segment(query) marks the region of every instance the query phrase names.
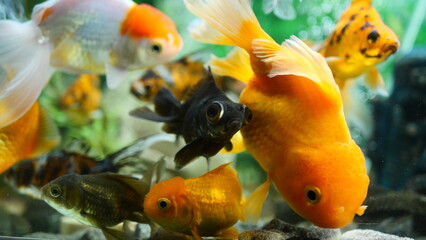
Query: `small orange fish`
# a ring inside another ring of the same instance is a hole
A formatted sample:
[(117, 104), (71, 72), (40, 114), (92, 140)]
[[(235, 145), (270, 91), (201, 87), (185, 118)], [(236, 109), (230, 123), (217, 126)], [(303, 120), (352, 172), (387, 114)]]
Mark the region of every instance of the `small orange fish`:
[[(355, 214), (362, 215), (367, 206), (361, 206), (366, 197), (369, 181), (366, 169), (364, 156), (361, 150), (351, 137), (344, 115), (340, 93), (331, 71), (323, 57), (294, 36), (279, 45), (262, 29), (251, 8), (249, 0), (183, 0), (190, 11), (207, 22), (217, 32), (212, 32), (207, 28), (193, 28), (193, 35), (206, 42), (239, 46), (244, 50), (230, 53), (233, 57), (238, 56), (238, 52), (244, 51), (248, 52), (240, 55), (240, 59), (249, 59), (250, 61), (240, 62), (242, 76), (233, 76), (247, 81), (247, 85), (240, 98), (240, 103), (244, 104), (252, 110), (253, 114), (252, 122), (241, 130), (245, 146), (268, 174), (268, 180), (246, 200), (244, 220), (255, 221), (259, 215), (271, 182), (273, 182), (285, 200), (297, 213), (320, 227), (329, 228), (339, 228), (351, 223)], [(235, 64), (224, 64), (215, 68), (221, 68)], [(251, 68), (248, 72), (244, 70)]]
[(34, 7), (31, 20), (23, 23), (10, 20), (0, 20), (0, 82), (4, 83), (0, 89), (0, 127), (10, 124), (24, 114), (33, 104), (48, 81), (53, 72), (53, 68), (62, 70), (72, 73), (106, 74), (108, 87), (115, 87), (124, 79), (128, 71), (149, 67), (166, 62), (178, 53), (183, 43), (174, 23), (163, 13), (157, 9), (147, 4), (137, 4), (130, 0), (49, 0)]
[(354, 78), (366, 73), (366, 82), (368, 86), (375, 90), (386, 94), (386, 90), (382, 79), (375, 66), (386, 60), (388, 57), (396, 52), (400, 44), (398, 38), (392, 30), (388, 26), (384, 24), (379, 14), (371, 4), (371, 0), (353, 0), (350, 6), (345, 11), (337, 22), (335, 29), (325, 41), (319, 52), (325, 57), (341, 89), (346, 79)]
[(237, 232), (231, 228), (242, 216), (242, 189), (236, 171), (227, 164), (224, 164), (200, 177), (185, 179), (177, 177), (155, 184), (146, 196), (144, 203), (144, 211), (146, 216), (166, 229), (193, 236), (201, 240), (201, 236), (226, 236), (230, 238), (237, 238)]
[(86, 122), (90, 117), (90, 115), (100, 107), (102, 93), (99, 87), (99, 79), (98, 75), (82, 74), (69, 86), (67, 90), (62, 96), (60, 100), (61, 107), (65, 109), (69, 113), (70, 117), (78, 122)]
[(137, 79), (132, 83), (131, 90), (132, 94), (136, 96), (138, 99), (150, 102), (157, 95), (158, 91), (161, 87), (167, 87), (171, 89), (173, 94), (177, 100), (182, 101), (186, 100), (192, 95), (192, 90), (199, 82), (202, 79), (208, 74), (204, 67), (204, 63), (200, 61), (196, 61), (191, 59), (189, 55), (176, 61), (170, 63), (162, 64), (148, 70), (144, 75)]
[(7, 170), (15, 163), (25, 159), (39, 156), (49, 151), (58, 143), (60, 138), (58, 131), (46, 114), (39, 106), (38, 102), (35, 102), (28, 112), (19, 119), (6, 127), (0, 129), (0, 174)]

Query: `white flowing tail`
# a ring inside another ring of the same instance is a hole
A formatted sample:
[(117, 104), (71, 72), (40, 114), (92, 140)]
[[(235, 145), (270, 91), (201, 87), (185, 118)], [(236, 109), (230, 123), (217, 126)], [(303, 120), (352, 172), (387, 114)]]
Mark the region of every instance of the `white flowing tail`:
[(6, 126), (20, 118), (34, 103), (53, 72), (50, 66), (50, 55), (52, 47), (50, 43), (43, 37), (38, 27), (31, 21), (23, 23), (9, 20), (1, 20), (0, 23), (0, 128)]

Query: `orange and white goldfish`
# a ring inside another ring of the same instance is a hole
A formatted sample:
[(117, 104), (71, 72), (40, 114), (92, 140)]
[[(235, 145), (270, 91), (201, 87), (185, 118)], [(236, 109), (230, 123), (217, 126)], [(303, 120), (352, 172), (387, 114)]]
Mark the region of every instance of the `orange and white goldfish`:
[(34, 7), (31, 20), (23, 23), (10, 20), (0, 20), (0, 127), (10, 124), (24, 114), (32, 105), (51, 76), (54, 68), (74, 73), (106, 74), (108, 87), (116, 87), (124, 77), (128, 71), (148, 67), (165, 62), (174, 56), (182, 48), (182, 40), (173, 22), (163, 13), (157, 9), (147, 4), (137, 4), (130, 0), (49, 0)]
[[(252, 110), (253, 117), (251, 123), (241, 130), (245, 146), (267, 173), (268, 180), (248, 198), (244, 212), (246, 221), (257, 220), (271, 183), (274, 182), (282, 196), (295, 212), (317, 225), (326, 228), (338, 228), (349, 224), (353, 219), (355, 214), (362, 215), (367, 206), (361, 206), (366, 197), (369, 183), (364, 156), (361, 150), (351, 137), (343, 112), (341, 96), (330, 69), (323, 57), (294, 36), (279, 45), (262, 29), (251, 8), (249, 0), (183, 0), (190, 11), (207, 22), (217, 32), (211, 32), (208, 28), (192, 29), (201, 40), (212, 43), (238, 46), (246, 51), (245, 55), (249, 57), (250, 62), (241, 62), (242, 69), (251, 68), (252, 75), (248, 80), (247, 85), (240, 97), (240, 102)], [(242, 76), (235, 79), (245, 79), (247, 72)], [(234, 57), (238, 52), (231, 53)]]
[(346, 79), (354, 78), (366, 73), (366, 84), (372, 89), (378, 92), (387, 93), (382, 79), (375, 66), (385, 61), (388, 57), (396, 52), (400, 45), (398, 37), (395, 34), (388, 26), (384, 24), (379, 14), (371, 4), (371, 0), (353, 0), (351, 4), (341, 16), (336, 25), (335, 29), (325, 41), (319, 51), (326, 59), (341, 90)]
[(229, 164), (224, 164), (213, 170), (199, 177), (186, 179), (179, 177), (174, 178), (160, 182), (154, 185), (146, 196), (144, 202), (144, 212), (147, 217), (161, 226), (166, 229), (193, 236), (197, 239), (202, 240), (201, 236), (220, 236), (232, 238), (237, 238), (237, 232), (231, 228), (238, 220), (242, 218), (242, 189), (236, 172)]
[(60, 139), (58, 131), (51, 120), (47, 115), (45, 111), (40, 108), (38, 102), (35, 102), (28, 112), (16, 121), (8, 126), (0, 129), (0, 175), (14, 164), (25, 159), (39, 156), (51, 150), (58, 143)]

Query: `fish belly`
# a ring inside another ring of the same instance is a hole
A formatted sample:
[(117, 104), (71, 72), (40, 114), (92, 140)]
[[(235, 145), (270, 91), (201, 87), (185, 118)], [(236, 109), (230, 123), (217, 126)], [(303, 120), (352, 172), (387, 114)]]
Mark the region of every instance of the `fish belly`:
[(14, 164), (25, 158), (32, 153), (35, 149), (38, 132), (39, 122), (39, 107), (37, 103), (32, 106), (29, 111), (19, 119), (10, 125), (0, 129), (0, 174), (7, 170)]
[(54, 47), (51, 57), (51, 65), (66, 71), (76, 73), (94, 73), (101, 74), (105, 72), (105, 64), (109, 62), (109, 54), (120, 35), (120, 25), (133, 3), (126, 0), (109, 0), (105, 1), (97, 0), (59, 0), (51, 6), (47, 5), (36, 6), (33, 15), (33, 21), (39, 21), (38, 25), (43, 33), (45, 40), (53, 43)]
[(198, 232), (203, 236), (214, 236), (219, 232), (232, 226), (239, 220), (241, 213), (241, 187), (237, 179), (217, 178), (211, 182), (208, 178), (206, 182), (204, 179), (196, 179), (200, 181), (193, 181), (187, 185), (188, 189), (196, 202), (197, 210), (196, 219)]

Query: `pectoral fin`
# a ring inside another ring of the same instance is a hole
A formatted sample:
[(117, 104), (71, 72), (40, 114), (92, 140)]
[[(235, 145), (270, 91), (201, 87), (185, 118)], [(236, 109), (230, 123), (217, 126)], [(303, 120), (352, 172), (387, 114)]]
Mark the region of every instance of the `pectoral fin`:
[(372, 68), (371, 70), (367, 72), (365, 79), (365, 82), (367, 86), (377, 93), (383, 96), (389, 96), (389, 94), (386, 89), (382, 78), (380, 74), (377, 70), (376, 68)]
[(194, 226), (191, 230), (191, 232), (193, 236), (196, 240), (203, 240), (203, 239), (199, 233), (197, 228), (195, 227)]
[(175, 156), (175, 159), (176, 169), (179, 169), (183, 167), (189, 163), (197, 157), (201, 156), (210, 157), (218, 153), (224, 146), (224, 144), (216, 143), (209, 141), (207, 141), (201, 138), (197, 138), (186, 145), (180, 150), (179, 150)]
[(109, 64), (106, 64), (105, 67), (107, 84), (108, 88), (112, 89), (118, 87), (121, 82), (125, 79), (127, 74), (127, 70), (121, 68), (115, 67)]
[(129, 234), (123, 231), (116, 230), (109, 228), (103, 228), (101, 229), (104, 235), (107, 240), (133, 240), (136, 239)]
[(242, 221), (249, 224), (256, 224), (261, 214), (262, 210), (263, 204), (268, 194), (270, 185), (271, 185), (272, 181), (269, 177), (267, 181), (257, 188), (247, 199), (244, 205), (243, 212), (243, 217)]
[(164, 117), (159, 115), (148, 108), (146, 107), (139, 107), (141, 108), (137, 108), (131, 111), (129, 114), (130, 115), (134, 117), (140, 118), (157, 122), (169, 122), (173, 120), (175, 118), (173, 117)]
[(203, 155), (204, 153), (203, 148), (204, 150), (204, 142), (201, 138), (197, 138), (186, 145), (176, 153), (174, 161), (175, 161), (175, 167), (176, 169), (180, 169), (185, 166), (193, 160), (198, 157)]

